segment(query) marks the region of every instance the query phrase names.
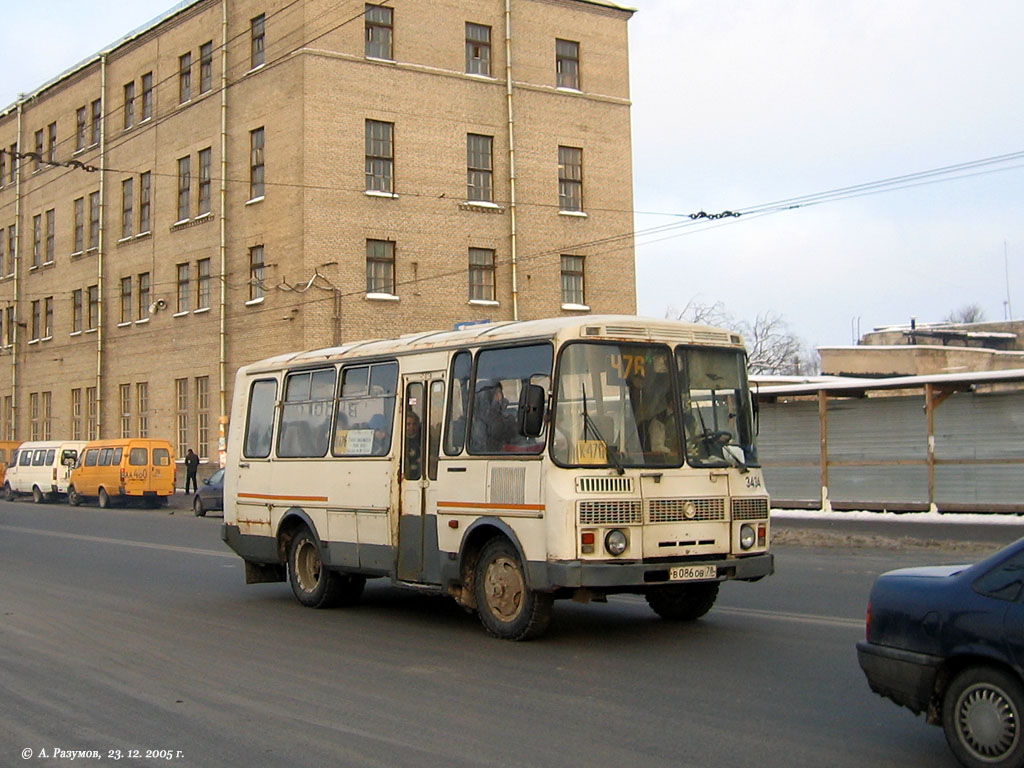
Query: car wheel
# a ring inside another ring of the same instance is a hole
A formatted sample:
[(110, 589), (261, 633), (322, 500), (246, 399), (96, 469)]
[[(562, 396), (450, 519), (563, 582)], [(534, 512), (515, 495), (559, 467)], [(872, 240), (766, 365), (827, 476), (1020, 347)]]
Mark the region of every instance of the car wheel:
[(206, 512), (204, 510), (202, 501), (200, 497), (196, 496), (193, 502), (193, 509), (195, 516), (200, 517), (204, 517)]
[(45, 500), (45, 496), (41, 490), (38, 486), (33, 486), (32, 493), (33, 502), (36, 504), (42, 504)]
[(970, 768), (1007, 768), (1024, 765), (1024, 724), (1020, 721), (1024, 713), (1024, 689), (1016, 678), (997, 668), (988, 666), (980, 666), (964, 669), (949, 683), (943, 698), (942, 723), (948, 745), (959, 761)]
[(675, 621), (693, 621), (703, 616), (714, 606), (719, 589), (719, 582), (696, 582), (698, 583), (663, 586), (650, 589), (645, 596), (650, 607), (663, 619)]
[(539, 636), (545, 632), (550, 621), (553, 599), (550, 593), (536, 592), (528, 587), (525, 574), (518, 552), (508, 539), (498, 537), (492, 539), (483, 547), (475, 570), (474, 585), (478, 616), (485, 629), (495, 637), (513, 640), (527, 640)]
[(15, 501), (15, 494), (10, 484), (5, 482), (4, 489), (4, 496), (5, 500), (10, 501)]
[(352, 577), (326, 568), (322, 561), (318, 541), (308, 529), (304, 529), (291, 540), (288, 552), (288, 563), (289, 579), (296, 598), (304, 606), (315, 608), (327, 608), (354, 601), (362, 590), (362, 584), (353, 598), (352, 593)]
[(105, 489), (100, 488), (98, 492), (98, 503), (100, 508), (106, 509), (110, 507), (110, 499)]
[(70, 486), (68, 492), (68, 501), (71, 506), (79, 506), (82, 502), (82, 498), (75, 490), (74, 486)]

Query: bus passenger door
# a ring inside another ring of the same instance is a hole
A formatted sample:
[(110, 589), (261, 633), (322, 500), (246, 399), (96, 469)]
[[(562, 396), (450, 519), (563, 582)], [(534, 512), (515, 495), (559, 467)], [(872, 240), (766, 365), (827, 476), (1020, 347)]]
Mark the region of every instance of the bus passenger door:
[(428, 515), (429, 499), (433, 496), (432, 481), (436, 481), (437, 461), (444, 396), (442, 373), (403, 377), (404, 390), (401, 453), (401, 502), (398, 539), (398, 580), (435, 583), (438, 581), (436, 515)]

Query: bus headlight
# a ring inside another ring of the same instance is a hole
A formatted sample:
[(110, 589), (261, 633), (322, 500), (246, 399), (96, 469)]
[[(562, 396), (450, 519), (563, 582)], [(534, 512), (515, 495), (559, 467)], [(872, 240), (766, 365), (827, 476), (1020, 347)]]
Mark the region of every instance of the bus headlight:
[(739, 541), (741, 549), (748, 550), (754, 546), (757, 537), (755, 530), (752, 526), (748, 524), (741, 525), (740, 532)]
[(626, 533), (618, 529), (614, 529), (607, 533), (605, 539), (605, 548), (612, 556), (619, 556), (627, 549), (628, 543), (628, 539)]

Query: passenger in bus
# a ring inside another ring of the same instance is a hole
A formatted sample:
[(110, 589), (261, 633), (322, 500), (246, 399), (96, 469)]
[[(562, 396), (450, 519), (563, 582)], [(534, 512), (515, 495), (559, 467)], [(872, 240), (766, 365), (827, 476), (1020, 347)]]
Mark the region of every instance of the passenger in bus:
[(489, 383), (485, 382), (478, 389), (472, 421), (471, 434), (471, 447), (474, 452), (489, 453), (502, 451), (505, 445), (511, 442), (516, 432), (514, 420), (507, 412), (507, 402), (500, 382)]
[(369, 428), (373, 430), (373, 436), (372, 455), (378, 456), (387, 454), (390, 447), (390, 436), (387, 422), (383, 414), (376, 414), (369, 420)]
[(405, 461), (404, 476), (409, 479), (419, 479), (421, 475), (422, 452), (421, 421), (415, 413), (410, 412), (406, 414), (405, 439)]

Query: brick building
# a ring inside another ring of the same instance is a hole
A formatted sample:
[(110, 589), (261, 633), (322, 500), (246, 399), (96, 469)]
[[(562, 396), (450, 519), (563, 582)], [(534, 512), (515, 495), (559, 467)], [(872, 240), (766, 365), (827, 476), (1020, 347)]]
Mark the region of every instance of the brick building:
[(344, 0), (199, 0), (183, 3), (0, 112), (0, 436), (21, 439), (110, 437), (125, 434), (164, 436), (215, 461), (236, 367), (273, 354), (474, 321), (526, 319), (570, 313), (635, 311), (627, 28), (630, 10), (605, 0), (397, 0), (381, 5)]

